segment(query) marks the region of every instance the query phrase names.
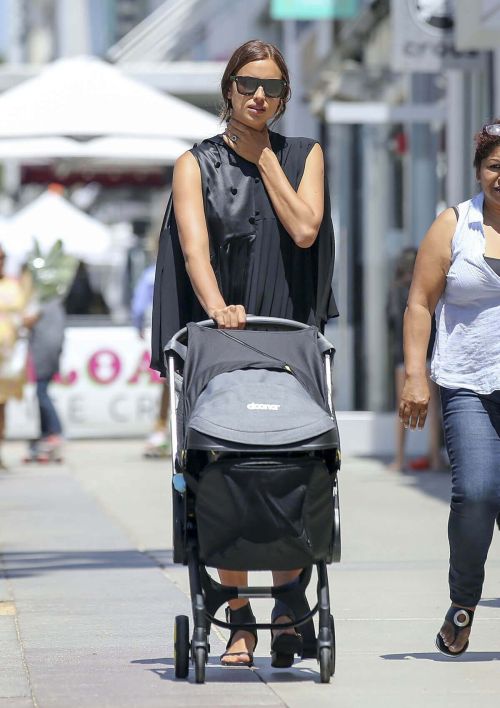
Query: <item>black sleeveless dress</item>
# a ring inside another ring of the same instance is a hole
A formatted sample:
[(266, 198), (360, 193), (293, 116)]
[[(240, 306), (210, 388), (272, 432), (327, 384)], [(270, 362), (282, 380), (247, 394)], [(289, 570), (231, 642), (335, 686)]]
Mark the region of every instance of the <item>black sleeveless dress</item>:
[[(331, 288), (335, 251), (328, 186), (325, 181), (324, 217), (315, 243), (308, 250), (297, 247), (280, 222), (268, 196), (256, 165), (242, 158), (225, 145), (221, 134), (201, 142), (191, 150), (200, 165), (205, 212), (210, 244), (210, 258), (223, 298), (227, 304), (242, 304), (248, 314), (281, 317), (315, 325), (322, 331), (328, 318), (339, 316)], [(161, 232), (154, 289), (152, 333), (152, 367), (164, 373), (163, 348), (171, 337), (188, 322), (208, 318), (196, 297), (186, 272), (172, 205), (170, 198)], [(304, 171), (306, 158), (316, 141), (304, 138), (289, 138), (270, 131), (271, 146), (293, 188), (297, 191)]]

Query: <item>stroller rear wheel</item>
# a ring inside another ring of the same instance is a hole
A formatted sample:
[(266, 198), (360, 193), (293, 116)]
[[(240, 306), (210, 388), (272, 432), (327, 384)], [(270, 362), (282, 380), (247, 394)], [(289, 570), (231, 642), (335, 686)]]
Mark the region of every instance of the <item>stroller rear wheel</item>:
[(205, 669), (207, 658), (207, 652), (205, 648), (198, 646), (194, 651), (194, 656), (193, 658), (195, 666), (195, 681), (198, 685), (205, 682)]
[(322, 647), (320, 650), (319, 660), (320, 666), (320, 679), (321, 683), (329, 683), (330, 679), (334, 672), (334, 667), (335, 661), (334, 652), (332, 648), (328, 647)]
[(320, 666), (320, 679), (321, 683), (329, 683), (331, 676), (333, 676), (335, 672), (336, 656), (336, 648), (335, 633), (334, 620), (332, 615), (330, 615), (329, 627), (330, 631), (329, 645), (325, 645), (325, 642), (318, 639), (318, 659)]
[(190, 648), (189, 631), (189, 618), (183, 614), (175, 617), (174, 644), (174, 652), (175, 678), (187, 678), (189, 671), (189, 652)]

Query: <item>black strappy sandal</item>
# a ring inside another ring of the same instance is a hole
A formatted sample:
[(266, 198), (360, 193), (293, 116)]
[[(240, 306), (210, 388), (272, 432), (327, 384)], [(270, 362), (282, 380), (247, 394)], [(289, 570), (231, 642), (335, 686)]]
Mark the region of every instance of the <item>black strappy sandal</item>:
[[(227, 651), (220, 656), (220, 661), (223, 666), (242, 666), (249, 667), (253, 666), (253, 654), (257, 645), (258, 638), (256, 629), (250, 628), (240, 629), (242, 628), (231, 629), (230, 637), (225, 649), (228, 650), (232, 643), (237, 632), (244, 631), (253, 635), (255, 642), (252, 652), (244, 651), (235, 652)], [(251, 609), (250, 603), (248, 603), (237, 610), (233, 610), (229, 607), (226, 607), (226, 622), (237, 624), (251, 624), (257, 621)], [(223, 657), (230, 656), (243, 656), (248, 655), (248, 661), (225, 662)]]
[[(275, 630), (271, 630), (271, 666), (275, 668), (288, 668), (292, 666), (294, 661), (294, 657), (297, 653), (301, 657), (303, 649), (303, 640), (302, 635), (296, 632), (293, 634), (287, 633), (273, 634)], [(290, 617), (291, 621), (295, 619), (290, 609), (278, 601), (273, 610), (271, 616), (271, 620), (274, 624), (279, 617), (283, 616)]]
[[(461, 630), (472, 625), (474, 615), (474, 611), (466, 608), (451, 606), (446, 614), (445, 619), (454, 627), (454, 636), (451, 645), (455, 642), (458, 635)], [(436, 637), (436, 646), (440, 652), (450, 657), (456, 657), (461, 655), (468, 649), (469, 643), (469, 639), (459, 652), (450, 651), (439, 632)]]

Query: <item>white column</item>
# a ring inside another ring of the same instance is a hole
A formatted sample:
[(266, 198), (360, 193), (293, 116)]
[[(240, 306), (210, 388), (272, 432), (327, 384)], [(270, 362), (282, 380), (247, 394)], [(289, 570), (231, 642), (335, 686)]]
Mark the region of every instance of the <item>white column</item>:
[(364, 125), (362, 129), (364, 165), (362, 171), (362, 192), (360, 199), (363, 212), (363, 295), (364, 307), (363, 338), (365, 385), (365, 404), (368, 410), (379, 411), (384, 409), (387, 397), (388, 369), (388, 354), (386, 312), (386, 299), (388, 276), (388, 267), (386, 251), (386, 241), (388, 229), (388, 213), (389, 163), (387, 146), (388, 130), (387, 126)]
[(8, 0), (6, 14), (8, 26), (7, 61), (12, 64), (21, 63), (24, 58), (24, 54), (22, 42), (22, 6), (19, 0)]
[(91, 48), (90, 25), (88, 13), (88, 0), (72, 0), (69, 2), (66, 0), (58, 0), (57, 5), (57, 35), (58, 56), (63, 57), (86, 55), (91, 54)]
[(352, 269), (352, 208), (353, 196), (351, 186), (353, 182), (352, 127), (347, 125), (330, 125), (328, 127), (328, 173), (333, 221), (335, 232), (336, 255), (334, 274), (334, 292), (340, 315), (328, 325), (326, 335), (336, 348), (333, 383), (334, 395), (334, 404), (337, 410), (352, 410), (354, 406), (354, 336), (353, 332)]

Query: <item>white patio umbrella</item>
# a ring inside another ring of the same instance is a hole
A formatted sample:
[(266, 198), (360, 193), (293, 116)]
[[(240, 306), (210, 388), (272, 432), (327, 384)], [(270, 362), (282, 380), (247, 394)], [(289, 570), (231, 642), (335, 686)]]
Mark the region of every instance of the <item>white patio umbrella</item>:
[(60, 195), (49, 190), (24, 208), (2, 225), (2, 245), (11, 258), (19, 263), (23, 261), (32, 249), (36, 238), (42, 252), (47, 252), (59, 238), (63, 242), (65, 252), (92, 265), (102, 265), (110, 263), (112, 259), (110, 231), (106, 226), (76, 208)]
[(48, 137), (0, 139), (0, 159), (13, 159), (26, 163), (48, 162), (55, 159), (95, 161), (110, 163), (120, 166), (131, 164), (141, 164), (172, 165), (179, 156), (192, 146), (189, 142), (171, 138), (149, 138), (122, 136), (110, 136), (81, 141), (63, 137)]
[(214, 115), (128, 77), (115, 67), (93, 57), (78, 57), (59, 60), (50, 65), (37, 76), (3, 93), (0, 97), (0, 138), (39, 137), (89, 137), (126, 136), (138, 138), (174, 138), (194, 141), (221, 132), (219, 121)]

